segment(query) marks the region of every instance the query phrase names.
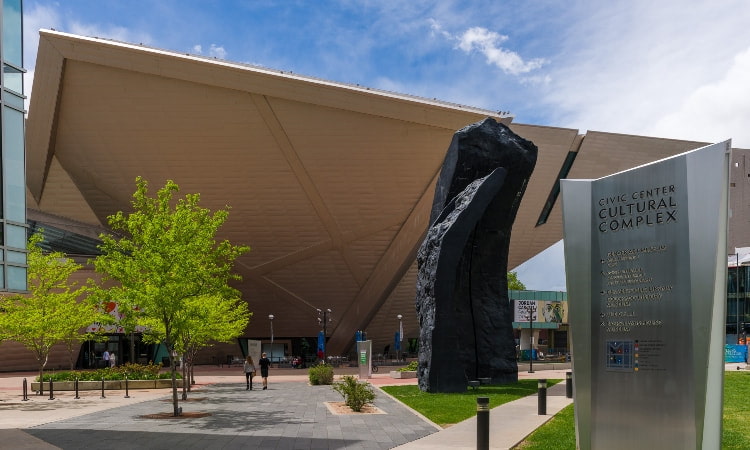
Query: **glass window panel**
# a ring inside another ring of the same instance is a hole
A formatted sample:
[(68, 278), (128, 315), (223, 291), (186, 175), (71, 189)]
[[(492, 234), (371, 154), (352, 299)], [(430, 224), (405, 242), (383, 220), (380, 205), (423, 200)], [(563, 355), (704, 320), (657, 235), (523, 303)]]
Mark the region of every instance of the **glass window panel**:
[(5, 193), (4, 217), (9, 220), (25, 223), (26, 219), (25, 191), (24, 136), (24, 126), (23, 113), (5, 106), (2, 111), (2, 123), (3, 185)]
[(4, 100), (6, 104), (20, 110), (24, 110), (25, 106), (24, 99), (23, 97), (13, 93), (9, 91), (5, 91), (5, 95)]
[(3, 64), (3, 86), (7, 89), (9, 89), (23, 95), (23, 74), (20, 70), (6, 64)]
[(27, 273), (26, 268), (22, 267), (12, 266), (6, 266), (8, 284), (7, 282), (7, 288), (10, 290), (27, 290)]
[(27, 264), (26, 253), (22, 252), (8, 251), (7, 254), (7, 262), (22, 264)]
[(19, 67), (23, 67), (22, 52), (22, 21), (21, 0), (3, 0), (2, 41), (3, 59)]
[(5, 276), (5, 265), (0, 264), (0, 289), (6, 289)]
[(27, 243), (26, 232), (26, 228), (24, 227), (6, 224), (6, 246), (21, 249), (26, 249)]

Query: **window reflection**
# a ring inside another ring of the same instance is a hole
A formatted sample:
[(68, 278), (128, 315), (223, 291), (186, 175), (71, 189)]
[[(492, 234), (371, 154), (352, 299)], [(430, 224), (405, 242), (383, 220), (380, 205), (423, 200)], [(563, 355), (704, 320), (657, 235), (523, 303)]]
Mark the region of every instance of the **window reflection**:
[(22, 15), (21, 0), (4, 0), (2, 13), (3, 17), (2, 24), (3, 28), (2, 33), (2, 44), (4, 60), (19, 67), (23, 67), (22, 58)]

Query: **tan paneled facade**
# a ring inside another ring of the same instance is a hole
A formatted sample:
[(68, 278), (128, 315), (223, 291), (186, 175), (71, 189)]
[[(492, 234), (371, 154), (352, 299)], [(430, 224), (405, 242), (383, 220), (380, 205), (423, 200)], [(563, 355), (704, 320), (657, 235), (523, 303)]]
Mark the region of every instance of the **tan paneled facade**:
[(436, 177), (454, 131), (491, 115), (540, 147), (538, 164), (519, 211), (511, 245), (510, 268), (515, 267), (561, 239), (560, 202), (554, 202), (543, 224), (537, 224), (556, 187), (561, 168), (573, 152), (577, 154), (570, 177), (594, 178), (696, 147), (697, 143), (590, 132), (583, 137), (578, 130), (517, 124), (490, 111), (309, 78), (286, 73), (57, 32), (42, 31), (27, 129), (27, 182), (30, 212), (58, 216), (99, 229), (113, 212), (127, 210), (136, 176), (144, 176), (155, 190), (168, 179), (176, 180), (184, 193), (200, 192), (203, 206), (214, 209), (229, 205), (233, 208), (220, 236), (253, 248), (238, 261), (237, 270), (244, 278), (237, 286), (255, 314), (244, 337), (264, 339), (269, 336), (268, 314), (274, 314), (274, 332), (277, 337), (315, 336), (319, 330), (316, 308), (332, 308), (334, 321), (329, 325), (329, 355), (350, 352), (356, 330), (366, 330), (378, 350), (389, 343), (398, 327), (397, 314), (402, 314), (406, 338), (419, 335), (414, 305), (415, 253), (426, 231)]

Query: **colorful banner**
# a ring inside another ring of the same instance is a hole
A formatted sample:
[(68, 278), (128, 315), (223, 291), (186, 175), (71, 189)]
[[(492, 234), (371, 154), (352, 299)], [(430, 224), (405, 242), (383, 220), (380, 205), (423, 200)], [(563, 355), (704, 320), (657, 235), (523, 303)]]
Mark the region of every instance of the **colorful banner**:
[(727, 344), (725, 347), (725, 359), (724, 357), (726, 363), (743, 363), (747, 362), (748, 350), (747, 345), (731, 345)]
[(536, 300), (514, 300), (514, 322), (520, 323), (529, 322), (531, 316), (532, 321), (538, 323), (542, 322), (547, 323), (559, 323), (557, 324), (567, 323), (567, 302), (548, 301)]

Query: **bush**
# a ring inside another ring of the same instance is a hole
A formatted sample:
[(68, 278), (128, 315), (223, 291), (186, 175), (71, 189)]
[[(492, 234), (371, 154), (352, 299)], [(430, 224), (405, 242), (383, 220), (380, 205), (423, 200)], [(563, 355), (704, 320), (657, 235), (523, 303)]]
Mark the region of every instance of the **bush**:
[(397, 370), (402, 372), (407, 371), (416, 371), (418, 368), (418, 361), (411, 361), (408, 365)]
[(312, 366), (309, 370), (309, 380), (311, 385), (331, 385), (333, 382), (333, 367), (329, 365), (324, 363), (320, 363), (319, 365)]
[[(150, 363), (147, 365), (127, 363), (120, 366), (86, 371), (65, 371), (49, 372), (44, 374), (44, 381), (74, 381), (77, 379), (80, 381), (100, 381), (103, 379), (108, 381), (117, 380), (124, 380), (126, 376), (131, 380), (151, 380), (171, 378), (171, 372), (160, 373), (161, 364), (154, 364)], [(178, 372), (177, 378), (182, 378)], [(38, 376), (34, 381), (39, 381)]]
[(363, 406), (374, 401), (375, 395), (369, 383), (365, 382), (359, 383), (355, 377), (347, 375), (343, 377), (341, 382), (333, 384), (333, 389), (340, 393), (345, 399), (345, 404), (350, 407), (354, 412), (360, 412)]

